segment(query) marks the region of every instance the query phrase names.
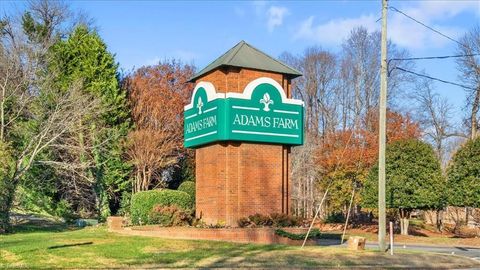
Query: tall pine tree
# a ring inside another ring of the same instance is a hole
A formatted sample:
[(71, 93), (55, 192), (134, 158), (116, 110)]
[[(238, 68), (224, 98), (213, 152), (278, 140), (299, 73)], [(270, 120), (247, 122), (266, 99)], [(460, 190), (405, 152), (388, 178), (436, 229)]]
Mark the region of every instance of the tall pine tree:
[[(67, 39), (60, 41), (52, 48), (49, 61), (49, 71), (55, 74), (53, 85), (61, 91), (67, 91), (75, 84), (85, 93), (100, 101), (100, 117), (94, 113), (85, 116), (77, 125), (86, 125), (90, 126), (88, 134), (70, 134), (63, 139), (64, 147), (57, 151), (58, 158), (68, 164), (75, 164), (67, 174), (70, 178), (75, 178), (84, 185), (73, 187), (69, 185), (63, 185), (68, 190), (65, 196), (71, 200), (78, 212), (90, 213), (95, 212), (103, 218), (111, 214), (111, 209), (115, 211), (120, 202), (119, 198), (122, 192), (131, 189), (128, 177), (131, 168), (122, 159), (123, 152), (122, 141), (131, 127), (125, 89), (120, 88), (118, 66), (113, 55), (108, 51), (106, 45), (97, 33), (84, 26), (78, 26)], [(74, 189), (82, 189), (84, 193), (78, 193)], [(84, 198), (76, 198), (75, 194), (79, 194)], [(92, 206), (91, 197), (96, 198)], [(92, 197), (84, 195), (90, 193)], [(74, 147), (69, 147), (72, 143)]]

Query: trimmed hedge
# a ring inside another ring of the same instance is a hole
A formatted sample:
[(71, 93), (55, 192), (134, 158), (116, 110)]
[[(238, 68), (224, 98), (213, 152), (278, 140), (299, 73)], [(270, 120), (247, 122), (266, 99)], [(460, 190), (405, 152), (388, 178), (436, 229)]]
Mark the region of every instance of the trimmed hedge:
[(156, 205), (165, 206), (176, 206), (181, 209), (186, 210), (190, 210), (193, 206), (192, 201), (189, 194), (185, 192), (176, 190), (163, 189), (161, 190), (153, 190), (140, 192), (136, 193), (132, 196), (131, 203), (131, 218), (132, 224), (136, 225), (143, 224), (150, 224), (149, 215), (152, 210)]
[(181, 191), (185, 192), (190, 195), (192, 201), (192, 205), (195, 205), (196, 191), (195, 188), (195, 182), (191, 181), (186, 181), (182, 183), (181, 183), (179, 187), (178, 188), (179, 191)]
[(186, 210), (180, 209), (176, 206), (164, 206), (156, 205), (152, 210), (149, 215), (149, 222), (152, 224), (156, 224), (167, 227), (170, 226), (183, 226), (190, 225), (194, 219), (192, 210)]

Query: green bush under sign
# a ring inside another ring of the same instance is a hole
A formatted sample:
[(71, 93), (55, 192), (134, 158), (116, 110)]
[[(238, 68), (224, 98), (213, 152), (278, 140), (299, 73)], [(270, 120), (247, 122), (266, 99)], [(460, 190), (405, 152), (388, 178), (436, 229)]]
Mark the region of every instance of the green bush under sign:
[(193, 208), (192, 201), (190, 197), (187, 193), (181, 191), (175, 190), (164, 189), (162, 190), (153, 190), (140, 192), (136, 193), (132, 196), (131, 205), (131, 220), (133, 225), (139, 225), (150, 224), (149, 216), (153, 208), (158, 205), (163, 206), (176, 206), (181, 209), (185, 210), (189, 210)]

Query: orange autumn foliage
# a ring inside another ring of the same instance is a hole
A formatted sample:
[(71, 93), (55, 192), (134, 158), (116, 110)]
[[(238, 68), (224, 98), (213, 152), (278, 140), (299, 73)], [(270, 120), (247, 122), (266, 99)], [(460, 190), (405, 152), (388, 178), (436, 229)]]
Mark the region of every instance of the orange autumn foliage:
[(153, 187), (161, 185), (161, 173), (163, 169), (177, 162), (179, 156), (183, 150), (183, 107), (188, 101), (193, 85), (188, 82), (194, 72), (194, 67), (187, 65), (183, 65), (175, 61), (167, 61), (151, 66), (141, 67), (127, 79), (126, 83), (132, 110), (132, 118), (136, 128), (128, 134), (128, 154), (130, 161), (135, 167), (134, 192), (146, 190)]
[[(368, 113), (363, 128), (358, 128), (354, 130), (337, 131), (324, 137), (316, 152), (316, 162), (319, 166), (319, 174), (320, 172), (319, 185), (324, 189), (329, 188), (329, 195), (326, 203), (329, 209), (336, 211), (345, 207), (349, 202), (353, 187), (353, 183), (363, 183), (370, 169), (377, 161), (378, 153), (378, 118), (375, 112)], [(404, 116), (395, 112), (387, 111), (387, 142), (391, 142), (409, 138), (419, 138), (421, 134), (419, 124), (412, 121), (408, 115)], [(354, 197), (356, 204), (362, 199), (358, 195)]]
[[(332, 173), (339, 170), (353, 175), (365, 173), (361, 171), (367, 170), (376, 162), (378, 155), (378, 115), (374, 112), (370, 112), (367, 118), (368, 122), (364, 128), (360, 129), (340, 131), (330, 134), (325, 137), (316, 154), (317, 162), (320, 166), (322, 175), (327, 176)], [(419, 138), (421, 134), (419, 124), (415, 122), (407, 115), (406, 116), (392, 111), (387, 111), (387, 143), (404, 139), (413, 138)]]

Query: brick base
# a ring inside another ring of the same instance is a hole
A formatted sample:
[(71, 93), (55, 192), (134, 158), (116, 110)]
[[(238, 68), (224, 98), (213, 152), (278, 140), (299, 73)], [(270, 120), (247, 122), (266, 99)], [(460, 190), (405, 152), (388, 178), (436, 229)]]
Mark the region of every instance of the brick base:
[(289, 202), (290, 198), (289, 187), (289, 154), (290, 150), (287, 146), (247, 143), (228, 142), (209, 145), (196, 150), (196, 215), (208, 224), (219, 224), (236, 227), (238, 219), (257, 213), (267, 215), (273, 213), (289, 213)]
[(109, 216), (111, 217), (107, 217), (107, 226), (108, 230), (121, 230), (124, 224), (124, 219), (123, 217), (115, 216)]
[[(129, 235), (156, 237), (171, 239), (198, 240), (204, 240), (223, 241), (243, 243), (276, 244), (297, 245), (302, 245), (303, 240), (294, 240), (276, 235), (274, 228), (220, 228), (216, 229), (204, 228), (182, 227), (161, 227), (154, 225), (149, 226), (138, 226), (125, 228), (117, 230), (110, 230), (114, 232)], [(300, 228), (284, 228), (284, 230), (294, 233), (306, 233), (308, 229)], [(306, 245), (316, 245), (316, 240), (308, 240)]]

